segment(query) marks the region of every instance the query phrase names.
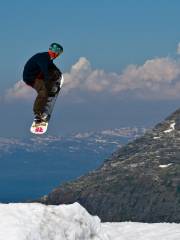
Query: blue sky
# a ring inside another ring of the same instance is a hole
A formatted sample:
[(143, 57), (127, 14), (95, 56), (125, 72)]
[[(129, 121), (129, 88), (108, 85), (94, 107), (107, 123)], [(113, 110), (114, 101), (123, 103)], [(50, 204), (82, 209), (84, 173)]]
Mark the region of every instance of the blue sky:
[[(169, 1), (165, 0), (113, 0), (85, 1), (55, 0), (49, 1), (37, 0), (11, 1), (1, 1), (0, 16), (1, 42), (0, 77), (0, 92), (1, 100), (0, 105), (3, 113), (2, 124), (9, 126), (10, 122), (5, 118), (8, 113), (17, 123), (17, 129), (10, 128), (6, 131), (1, 128), (1, 135), (8, 136), (25, 136), (32, 119), (32, 112), (31, 108), (34, 97), (24, 98), (18, 96), (11, 101), (7, 101), (15, 92), (15, 84), (21, 80), (23, 67), (27, 59), (37, 52), (46, 51), (50, 43), (56, 41), (61, 43), (64, 47), (64, 55), (55, 61), (64, 73), (66, 83), (55, 110), (50, 133), (64, 134), (70, 131), (89, 130), (104, 127), (117, 127), (125, 125), (151, 124), (158, 121), (176, 109), (180, 105), (178, 96), (179, 84), (179, 55), (177, 51), (180, 40), (179, 24), (180, 20), (179, 10), (180, 4), (178, 0)], [(59, 125), (59, 116), (62, 120)], [(7, 96), (7, 91), (11, 92)], [(160, 110), (156, 109), (158, 105)]]

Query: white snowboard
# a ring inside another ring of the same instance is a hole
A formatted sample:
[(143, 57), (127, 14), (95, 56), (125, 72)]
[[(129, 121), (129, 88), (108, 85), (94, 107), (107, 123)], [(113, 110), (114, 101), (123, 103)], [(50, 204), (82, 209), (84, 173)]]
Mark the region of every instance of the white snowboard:
[(38, 123), (33, 122), (30, 129), (31, 133), (40, 135), (45, 133), (47, 130), (48, 126), (48, 122), (44, 122)]

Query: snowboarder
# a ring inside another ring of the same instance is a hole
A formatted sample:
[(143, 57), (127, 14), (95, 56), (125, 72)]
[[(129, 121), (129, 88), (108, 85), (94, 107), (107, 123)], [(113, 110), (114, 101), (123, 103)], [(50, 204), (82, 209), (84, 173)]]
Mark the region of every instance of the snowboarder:
[(42, 120), (43, 121), (49, 120), (47, 114), (45, 114), (45, 108), (49, 97), (53, 97), (57, 94), (57, 90), (59, 92), (61, 85), (60, 83), (57, 89), (56, 87), (56, 91), (54, 93), (54, 85), (57, 80), (61, 78), (62, 74), (61, 72), (53, 62), (53, 60), (59, 56), (63, 53), (63, 48), (60, 44), (56, 43), (52, 43), (49, 48), (48, 52), (37, 53), (28, 60), (24, 67), (23, 75), (23, 79), (26, 84), (30, 86), (37, 91), (37, 96), (34, 103), (33, 109), (35, 117), (34, 118), (34, 122), (39, 124)]

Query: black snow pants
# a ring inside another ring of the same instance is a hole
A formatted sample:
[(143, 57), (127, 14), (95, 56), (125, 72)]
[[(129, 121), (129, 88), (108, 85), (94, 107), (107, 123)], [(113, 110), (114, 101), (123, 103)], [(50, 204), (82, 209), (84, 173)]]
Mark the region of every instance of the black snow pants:
[(40, 78), (37, 77), (34, 81), (34, 83), (32, 87), (36, 90), (37, 94), (37, 96), (34, 103), (33, 110), (33, 111), (35, 115), (38, 114), (38, 115), (43, 113), (48, 100), (48, 98), (52, 93), (52, 91), (51, 91), (56, 81), (60, 78), (61, 74), (59, 71), (55, 70), (51, 70), (49, 73), (49, 79), (45, 81), (44, 79)]

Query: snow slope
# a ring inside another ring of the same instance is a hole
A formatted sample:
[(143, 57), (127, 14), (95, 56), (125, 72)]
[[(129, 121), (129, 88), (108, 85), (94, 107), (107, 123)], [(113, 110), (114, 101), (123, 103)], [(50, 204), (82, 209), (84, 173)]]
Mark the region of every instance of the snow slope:
[(127, 222), (121, 223), (101, 223), (99, 218), (95, 216), (91, 216), (82, 206), (77, 203), (69, 205), (50, 206), (34, 203), (13, 203), (9, 204), (0, 204), (0, 240), (138, 240), (180, 240), (180, 224), (170, 224), (166, 223), (158, 224), (148, 224)]
[(104, 223), (102, 224), (102, 228), (105, 234), (106, 234), (106, 238), (104, 239), (113, 240), (180, 240), (180, 224), (178, 224), (172, 223), (174, 224), (166, 223), (157, 223), (153, 224), (129, 222), (124, 222), (120, 223)]

